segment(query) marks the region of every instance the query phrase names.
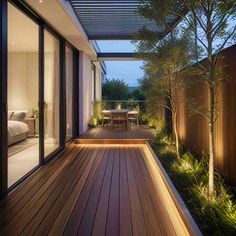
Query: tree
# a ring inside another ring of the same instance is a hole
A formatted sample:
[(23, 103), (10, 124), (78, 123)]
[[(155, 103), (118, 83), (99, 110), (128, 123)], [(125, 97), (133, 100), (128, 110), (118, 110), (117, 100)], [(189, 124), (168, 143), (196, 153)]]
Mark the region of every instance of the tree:
[(115, 79), (110, 80), (106, 79), (104, 83), (102, 85), (102, 96), (103, 100), (127, 100), (129, 97), (129, 91), (128, 86), (123, 80)]
[[(229, 0), (225, 1), (221, 0), (152, 0), (142, 0), (139, 10), (140, 14), (147, 18), (155, 21), (158, 25), (162, 25), (172, 31), (171, 25), (167, 23), (167, 16), (181, 19), (186, 26), (191, 30), (195, 43), (195, 59), (198, 66), (202, 72), (202, 79), (207, 83), (209, 92), (209, 102), (208, 107), (200, 110), (206, 111), (203, 113), (199, 111), (208, 120), (209, 130), (209, 195), (213, 197), (214, 189), (214, 171), (215, 149), (215, 124), (217, 120), (217, 97), (224, 81), (217, 70), (217, 65), (220, 55), (221, 50), (231, 41), (235, 39), (236, 33), (236, 25), (234, 20), (236, 13), (236, 0)], [(199, 63), (200, 53), (201, 51), (206, 58), (206, 64)], [(153, 37), (153, 41), (158, 39), (154, 37), (154, 33), (144, 29), (143, 32), (147, 31)]]
[[(179, 33), (178, 31), (173, 31), (170, 35), (159, 41), (158, 44), (152, 44), (150, 38), (142, 33), (143, 38), (147, 38), (138, 43), (138, 50), (141, 57), (145, 59), (146, 63), (144, 67), (146, 77), (140, 81), (145, 91), (151, 105), (157, 106), (156, 109), (161, 106), (171, 111), (172, 119), (173, 130), (175, 139), (176, 151), (178, 157), (180, 156), (179, 145), (179, 138), (177, 125), (178, 109), (180, 92), (184, 85), (183, 81), (179, 75), (180, 71), (183, 67), (187, 65), (191, 62), (192, 54), (191, 48), (192, 44), (191, 38), (187, 30)], [(148, 47), (145, 45), (149, 45)], [(147, 87), (145, 90), (145, 86)]]
[(135, 88), (134, 90), (130, 92), (130, 95), (131, 99), (135, 100), (144, 101), (145, 99), (145, 97), (141, 89), (139, 88)]

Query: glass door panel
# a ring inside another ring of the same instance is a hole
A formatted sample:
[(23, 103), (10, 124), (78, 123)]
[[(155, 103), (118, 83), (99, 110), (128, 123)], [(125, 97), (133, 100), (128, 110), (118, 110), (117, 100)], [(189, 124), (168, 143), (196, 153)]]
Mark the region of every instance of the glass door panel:
[(39, 164), (39, 116), (38, 105), (39, 97), (38, 88), (39, 80), (38, 76), (39, 72), (39, 65), (38, 61), (39, 55), (39, 44), (38, 40), (39, 36), (39, 28), (37, 24), (11, 4), (8, 2), (8, 187), (10, 187)]
[(72, 134), (73, 124), (72, 126), (73, 120), (73, 108), (72, 104), (73, 96), (73, 52), (70, 48), (66, 46), (66, 141), (70, 140), (72, 138), (73, 132)]
[(59, 95), (60, 90), (59, 86), (60, 82), (59, 77), (59, 41), (52, 34), (45, 30), (44, 39), (45, 44), (44, 46), (45, 50), (44, 55), (44, 99), (45, 103), (44, 110), (44, 155), (45, 157), (54, 151), (59, 147), (60, 127), (59, 128), (60, 122), (60, 93)]

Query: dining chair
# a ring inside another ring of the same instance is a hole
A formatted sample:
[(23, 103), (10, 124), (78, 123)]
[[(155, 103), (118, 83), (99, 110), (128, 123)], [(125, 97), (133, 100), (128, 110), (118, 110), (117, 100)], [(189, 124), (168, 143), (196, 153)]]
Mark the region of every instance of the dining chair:
[(128, 114), (128, 122), (129, 120), (131, 124), (132, 122), (133, 120), (136, 124), (138, 128), (139, 124), (139, 112), (137, 111), (129, 111)]
[(128, 116), (127, 112), (112, 112), (111, 115), (111, 126), (112, 130), (114, 127), (114, 123), (118, 123), (120, 127), (121, 123), (123, 126), (124, 127), (127, 129), (128, 129)]
[(109, 110), (105, 110), (103, 111), (102, 112), (102, 126), (104, 126), (104, 121), (107, 121), (108, 126), (109, 125), (111, 120), (111, 112)]

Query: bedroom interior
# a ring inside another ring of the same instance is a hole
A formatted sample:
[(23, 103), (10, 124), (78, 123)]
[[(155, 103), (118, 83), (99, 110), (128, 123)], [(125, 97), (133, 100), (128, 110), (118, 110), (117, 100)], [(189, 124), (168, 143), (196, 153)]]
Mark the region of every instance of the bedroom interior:
[[(38, 25), (8, 2), (8, 29), (9, 33), (8, 40), (8, 187), (10, 187), (39, 164), (39, 111), (38, 113), (39, 89), (39, 46), (38, 42), (39, 38), (39, 29)], [(59, 76), (59, 40), (50, 33), (45, 30), (44, 37), (44, 75), (45, 79), (44, 86), (44, 157), (46, 157), (59, 147), (60, 99)], [(69, 121), (67, 127), (68, 131), (68, 135), (70, 135), (71, 126)], [(69, 48), (68, 50), (68, 61), (70, 58)]]

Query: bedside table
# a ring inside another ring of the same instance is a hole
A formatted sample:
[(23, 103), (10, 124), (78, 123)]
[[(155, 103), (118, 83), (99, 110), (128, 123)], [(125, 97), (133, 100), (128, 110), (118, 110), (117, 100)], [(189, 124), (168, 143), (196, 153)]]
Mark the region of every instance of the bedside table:
[(27, 118), (23, 121), (28, 125), (29, 129), (28, 136), (31, 137), (36, 137), (38, 134), (37, 126), (37, 122), (38, 118)]

